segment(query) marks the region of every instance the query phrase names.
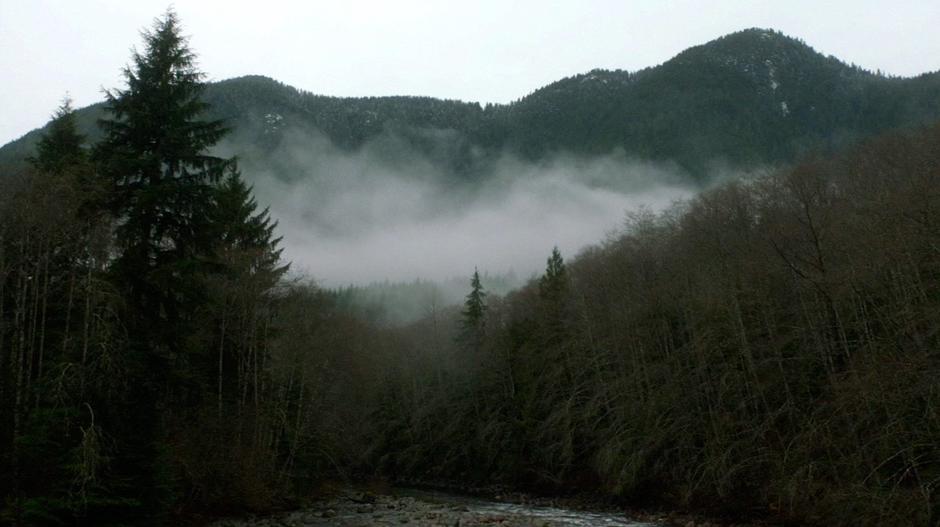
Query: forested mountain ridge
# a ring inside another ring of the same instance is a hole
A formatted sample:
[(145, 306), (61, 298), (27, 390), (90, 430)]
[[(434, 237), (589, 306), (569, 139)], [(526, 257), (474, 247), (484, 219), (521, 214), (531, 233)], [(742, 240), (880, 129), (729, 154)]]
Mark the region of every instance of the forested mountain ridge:
[[(77, 115), (66, 98), (27, 156), (28, 169), (0, 181), (0, 526), (200, 525), (217, 515), (258, 515), (317, 503), (322, 513), (266, 517), (257, 525), (346, 522), (348, 511), (362, 523), (456, 524), (435, 512), (383, 521), (377, 509), (398, 510), (366, 492), (347, 511), (317, 500), (337, 493), (336, 482), (363, 483), (374, 489), (397, 484), (498, 485), (503, 496), (520, 491), (595, 497), (662, 512), (662, 525), (686, 524), (674, 510), (708, 514), (687, 525), (940, 526), (940, 215), (940, 123), (883, 133), (833, 154), (808, 156), (753, 177), (726, 178), (662, 208), (630, 208), (611, 191), (589, 200), (591, 187), (639, 180), (618, 190), (646, 198), (669, 189), (643, 190), (644, 179), (673, 177), (669, 170), (616, 155), (588, 156), (619, 136), (586, 116), (581, 141), (545, 127), (531, 146), (518, 141), (526, 117), (537, 124), (571, 106), (569, 94), (595, 93), (626, 111), (636, 89), (695, 100), (662, 120), (663, 130), (683, 122), (686, 137), (650, 146), (683, 148), (718, 121), (741, 133), (703, 135), (704, 149), (733, 148), (743, 165), (771, 139), (782, 159), (804, 146), (835, 147), (870, 130), (929, 119), (931, 78), (892, 80), (817, 57), (793, 71), (784, 58), (807, 48), (773, 33), (744, 32), (639, 73), (596, 72), (563, 81), (510, 106), (481, 106), (413, 97), (350, 100), (308, 95), (259, 76), (208, 86), (172, 8), (141, 33), (143, 44), (102, 106)], [(459, 254), (445, 268), (453, 276), (474, 269), (461, 305), (447, 305), (444, 291), (426, 280), (326, 290), (281, 254), (298, 243), (284, 232), (299, 225), (324, 249), (313, 258), (356, 268), (371, 258), (386, 268), (395, 253), (409, 253), (416, 270), (441, 251)], [(509, 253), (509, 243), (459, 253), (474, 238), (513, 228), (515, 214), (542, 227), (513, 237), (548, 247), (559, 228), (606, 206), (626, 221), (602, 237), (572, 231), (583, 240), (604, 240), (574, 253), (554, 246), (542, 271), (517, 288), (511, 278), (477, 272), (485, 253)], [(476, 174), (490, 177), (475, 190), (481, 202), (516, 196), (468, 217), (480, 226), (471, 232), (433, 208), (455, 208), (477, 197), (453, 181)], [(786, 143), (796, 128), (753, 138), (744, 125), (800, 118), (801, 133), (819, 139)], [(293, 227), (241, 177), (247, 158), (258, 190), (288, 195)], [(899, 105), (865, 106), (898, 87), (920, 94)], [(409, 224), (430, 225), (457, 243), (435, 245)], [(737, 120), (717, 121), (741, 103), (769, 105)], [(344, 235), (378, 247), (376, 252), (340, 251)], [(764, 91), (749, 101), (727, 99), (728, 86)], [(804, 84), (818, 90), (801, 99), (783, 87)], [(690, 63), (703, 84), (684, 90)], [(502, 516), (457, 525), (509, 524)], [(817, 106), (835, 93), (845, 105)], [(388, 298), (398, 306), (395, 314), (382, 312)], [(692, 157), (676, 159), (696, 173)], [(392, 224), (376, 234), (369, 222)]]
[[(342, 149), (356, 149), (371, 139), (390, 133), (401, 137), (435, 163), (463, 175), (485, 172), (487, 162), (505, 151), (536, 160), (556, 152), (595, 154), (621, 149), (628, 155), (647, 160), (675, 162), (699, 181), (706, 180), (714, 166), (746, 168), (789, 162), (812, 150), (832, 151), (888, 129), (928, 123), (940, 118), (940, 72), (909, 78), (887, 77), (823, 55), (801, 41), (771, 30), (747, 29), (686, 50), (665, 63), (636, 72), (598, 70), (562, 79), (506, 105), (490, 105), (414, 96), (348, 98), (315, 95), (262, 76), (247, 76), (211, 83), (205, 94), (213, 118), (225, 118), (235, 130), (235, 152), (249, 165), (268, 166), (276, 148), (291, 130), (318, 131)], [(13, 167), (28, 154), (40, 131), (34, 131), (0, 149), (0, 164)], [(93, 139), (100, 104), (76, 112), (79, 128)]]
[(811, 149), (832, 150), (886, 129), (931, 121), (940, 115), (940, 77), (935, 73), (909, 79), (883, 77), (822, 55), (800, 41), (775, 32), (755, 29), (735, 33), (687, 50), (661, 65), (634, 73), (599, 70), (559, 81), (542, 89), (510, 107), (517, 130), (541, 130), (541, 137), (516, 132), (514, 139), (523, 151), (534, 152), (551, 147), (602, 152), (619, 146), (640, 157), (659, 160), (674, 160), (694, 174), (703, 174), (710, 162), (725, 161), (737, 166), (790, 161)]

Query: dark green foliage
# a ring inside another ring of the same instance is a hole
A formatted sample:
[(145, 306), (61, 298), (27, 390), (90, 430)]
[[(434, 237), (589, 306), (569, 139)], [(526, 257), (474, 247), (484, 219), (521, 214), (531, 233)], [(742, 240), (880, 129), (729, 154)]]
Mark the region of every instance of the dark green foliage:
[(71, 104), (71, 100), (67, 97), (57, 110), (47, 129), (40, 139), (36, 147), (37, 154), (29, 160), (39, 170), (51, 173), (61, 173), (66, 169), (85, 162), (87, 158), (87, 153), (85, 149), (85, 137), (78, 132), (74, 111)]
[(240, 173), (233, 168), (226, 177), (214, 188), (209, 218), (213, 230), (214, 248), (216, 261), (222, 264), (227, 272), (232, 273), (257, 276), (261, 280), (259, 290), (270, 290), (276, 285), (290, 265), (280, 263), (282, 250), (276, 247), (282, 239), (274, 234), (278, 222), (271, 220), (268, 208), (258, 212), (251, 188), (243, 180)]
[[(298, 139), (292, 132), (320, 132), (338, 147), (351, 150), (392, 135), (428, 157), (436, 166), (463, 179), (481, 178), (494, 160), (508, 151), (535, 160), (561, 152), (590, 155), (622, 150), (627, 156), (676, 164), (703, 183), (726, 167), (745, 169), (792, 162), (811, 150), (835, 151), (864, 138), (890, 129), (928, 123), (940, 117), (940, 74), (930, 73), (912, 78), (893, 78), (869, 72), (822, 55), (800, 41), (770, 30), (748, 29), (687, 50), (663, 64), (635, 72), (598, 70), (562, 79), (506, 105), (483, 105), (421, 97), (384, 97), (342, 98), (313, 95), (258, 75), (232, 79), (209, 85), (204, 95), (211, 108), (210, 119), (225, 119), (237, 129), (232, 139), (244, 167), (263, 169), (287, 180), (296, 178), (297, 167), (278, 155), (278, 145)], [(0, 165), (14, 163), (32, 136), (0, 149)], [(79, 122), (101, 110), (94, 107), (78, 112)], [(392, 142), (387, 155), (395, 157), (397, 143)], [(94, 129), (79, 127), (91, 135)]]
[(568, 293), (569, 279), (564, 261), (557, 247), (553, 247), (551, 256), (547, 260), (545, 274), (539, 279), (538, 288), (540, 304), (539, 313), (539, 320), (541, 328), (541, 332), (546, 338), (546, 344), (555, 343), (564, 337), (565, 331), (566, 305), (568, 301)]
[(112, 118), (100, 121), (106, 135), (97, 148), (95, 156), (103, 172), (113, 183), (111, 210), (119, 220), (117, 243), (121, 253), (114, 268), (129, 291), (134, 308), (155, 318), (146, 324), (163, 336), (151, 335), (174, 348), (172, 335), (186, 316), (183, 311), (197, 299), (199, 293), (192, 279), (208, 246), (209, 218), (212, 182), (218, 181), (229, 161), (206, 153), (227, 131), (219, 120), (200, 120), (207, 107), (201, 98), (203, 74), (194, 68), (195, 57), (186, 45), (174, 13), (169, 12), (149, 31), (144, 33), (145, 49), (144, 54), (134, 53), (132, 66), (124, 69), (126, 89), (107, 92), (107, 109)]
[(471, 279), (471, 292), (466, 296), (461, 322), (461, 342), (471, 350), (478, 350), (486, 332), (486, 293), (483, 288), (478, 270), (475, 269)]
[[(204, 341), (200, 346), (218, 350), (208, 371), (214, 371), (218, 418), (227, 406), (241, 413), (250, 396), (253, 401), (261, 396), (256, 362), (258, 353), (267, 354), (267, 327), (272, 319), (277, 287), (290, 265), (281, 263), (280, 239), (274, 233), (277, 223), (271, 220), (267, 209), (259, 211), (250, 189), (243, 181), (238, 171), (233, 169), (214, 189), (209, 215), (212, 231), (212, 269), (206, 277), (207, 300), (200, 318)], [(214, 329), (205, 333), (206, 328)]]
[[(2, 518), (19, 524), (121, 524), (147, 517), (159, 523), (171, 513), (194, 508), (264, 508), (276, 502), (286, 482), (276, 469), (284, 460), (277, 447), (287, 425), (276, 418), (279, 391), (269, 385), (271, 327), (277, 301), (276, 289), (286, 271), (268, 210), (260, 210), (232, 162), (206, 153), (226, 131), (219, 121), (203, 120), (202, 82), (173, 13), (169, 12), (144, 34), (145, 49), (125, 71), (126, 89), (109, 92), (103, 139), (89, 157), (67, 101), (39, 142), (33, 170), (21, 178), (5, 178), (0, 210), (0, 493), (4, 498)], [(228, 447), (220, 450), (216, 441), (224, 438)]]
[[(800, 41), (769, 30), (750, 29), (687, 50), (661, 65), (635, 72), (596, 70), (557, 81), (509, 104), (481, 106), (458, 102), (412, 97), (333, 98), (309, 94), (262, 77), (231, 79), (212, 86), (207, 95), (225, 116), (237, 120), (241, 143), (268, 145), (239, 154), (248, 165), (277, 168), (280, 162), (268, 153), (292, 130), (319, 130), (340, 147), (352, 149), (388, 133), (397, 134), (440, 166), (471, 177), (485, 173), (489, 162), (507, 150), (532, 159), (542, 159), (555, 153), (606, 154), (619, 149), (633, 157), (676, 163), (702, 183), (726, 166), (745, 169), (793, 161), (812, 150), (834, 151), (887, 129), (931, 122), (940, 116), (940, 76), (933, 74), (907, 79), (885, 77), (822, 55)], [(427, 130), (444, 130), (450, 134), (427, 134)]]
[(910, 79), (886, 78), (822, 55), (802, 42), (769, 30), (749, 29), (688, 49), (662, 65), (635, 72), (597, 70), (559, 81), (536, 91), (508, 108), (514, 131), (508, 141), (535, 158), (547, 152), (567, 150), (586, 153), (605, 153), (618, 147), (639, 158), (675, 162), (701, 180), (725, 165), (744, 168), (792, 161), (811, 150), (835, 151), (859, 139), (895, 127), (933, 122), (936, 118), (937, 97), (905, 96), (940, 89), (940, 76), (932, 74)]
[(463, 314), (468, 324), (476, 327), (483, 323), (485, 317), (486, 305), (485, 299), (487, 295), (483, 288), (479, 272), (476, 268), (471, 278), (471, 292), (466, 296), (465, 307)]
[[(724, 165), (744, 169), (792, 161), (810, 150), (834, 150), (890, 128), (929, 122), (939, 116), (940, 78), (935, 73), (911, 79), (886, 78), (823, 56), (801, 42), (770, 31), (748, 30), (690, 49), (659, 66), (636, 72), (598, 70), (557, 81), (510, 104), (483, 107), (454, 101), (401, 97), (346, 99), (316, 96), (258, 76), (234, 79), (213, 85), (206, 96), (238, 124), (238, 142), (263, 146), (238, 154), (247, 164), (276, 170), (281, 161), (269, 155), (290, 130), (320, 130), (338, 146), (352, 149), (388, 133), (397, 134), (441, 167), (472, 177), (484, 173), (493, 158), (507, 150), (537, 160), (555, 153), (604, 154), (619, 149), (636, 158), (675, 162), (703, 183)], [(449, 134), (427, 134), (427, 130), (446, 130)], [(285, 170), (281, 177), (293, 177)]]
[(125, 88), (108, 92), (106, 109), (111, 117), (100, 121), (105, 136), (95, 149), (95, 162), (111, 184), (107, 207), (116, 219), (116, 258), (110, 267), (110, 275), (126, 302), (122, 320), (129, 334), (128, 353), (129, 375), (138, 385), (126, 394), (123, 406), (114, 406), (105, 418), (121, 441), (122, 456), (115, 464), (137, 489), (142, 489), (147, 507), (155, 511), (166, 507), (178, 492), (176, 478), (161, 469), (160, 442), (175, 424), (159, 414), (162, 405), (184, 412), (199, 402), (202, 382), (197, 373), (204, 366), (200, 351), (192, 346), (199, 306), (206, 302), (204, 275), (211, 252), (213, 184), (231, 162), (206, 153), (227, 131), (219, 121), (201, 119), (207, 105), (202, 101), (202, 74), (195, 67), (195, 57), (187, 46), (175, 15), (171, 10), (144, 34), (144, 52), (134, 53), (132, 65), (124, 69)]
[(547, 304), (558, 304), (562, 301), (567, 291), (568, 281), (567, 272), (564, 261), (557, 247), (554, 247), (551, 255), (547, 260), (545, 274), (539, 279), (539, 293), (542, 300)]

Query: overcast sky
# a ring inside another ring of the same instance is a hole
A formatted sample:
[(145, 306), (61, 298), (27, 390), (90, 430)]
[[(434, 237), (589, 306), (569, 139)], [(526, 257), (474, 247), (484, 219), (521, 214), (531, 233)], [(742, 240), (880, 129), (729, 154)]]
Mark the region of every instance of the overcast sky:
[[(424, 95), (484, 102), (508, 102), (560, 78), (599, 67), (633, 70), (661, 63), (686, 48), (746, 27), (770, 27), (801, 38), (820, 51), (867, 68), (905, 76), (940, 69), (940, 0), (865, 1), (861, 0), (718, 1), (616, 0), (481, 0), (307, 1), (177, 0), (174, 4), (209, 79), (218, 80), (248, 74), (263, 74), (314, 93), (349, 96), (372, 95)], [(139, 32), (171, 4), (165, 0), (0, 0), (0, 145), (44, 123), (67, 91), (79, 107), (101, 100), (101, 88), (120, 86), (120, 68), (128, 62), (131, 47), (140, 43)]]

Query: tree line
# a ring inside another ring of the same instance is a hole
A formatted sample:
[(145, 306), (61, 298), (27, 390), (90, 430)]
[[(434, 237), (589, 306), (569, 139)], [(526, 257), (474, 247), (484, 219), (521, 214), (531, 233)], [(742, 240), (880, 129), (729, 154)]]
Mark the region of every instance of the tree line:
[(470, 294), (465, 311), (451, 315), (461, 329), (449, 347), (423, 337), (427, 324), (406, 336), (400, 360), (407, 360), (374, 407), (375, 454), (364, 461), (380, 473), (410, 480), (492, 482), (555, 493), (576, 489), (602, 493), (636, 504), (706, 510), (731, 517), (771, 517), (806, 525), (934, 525), (938, 522), (940, 471), (940, 251), (940, 125), (887, 135), (834, 157), (810, 157), (792, 168), (750, 180), (730, 182), (657, 214), (642, 211), (630, 214), (621, 233), (565, 262), (555, 250), (541, 278), (503, 298)]
[(203, 76), (171, 10), (144, 33), (144, 47), (123, 71), (125, 87), (107, 92), (107, 117), (101, 120), (102, 139), (92, 146), (78, 133), (73, 110), (67, 99), (40, 140), (28, 174), (5, 180), (0, 206), (0, 423), (0, 521), (16, 524), (115, 524), (148, 517), (155, 521), (185, 509), (268, 506), (291, 473), (294, 453), (303, 442), (302, 421), (287, 417), (287, 407), (304, 399), (280, 380), (273, 348), (275, 311), (287, 298), (276, 226), (266, 209), (260, 211), (234, 160), (212, 156), (208, 151), (227, 131), (223, 122), (204, 119)]
[(660, 213), (631, 213), (620, 233), (570, 259), (552, 250), (542, 276), (503, 297), (486, 291), (476, 271), (463, 306), (428, 308), (426, 317), (405, 326), (378, 324), (345, 305), (342, 296), (287, 276), (273, 219), (257, 205), (234, 160), (208, 153), (227, 131), (225, 123), (206, 119), (203, 77), (171, 11), (144, 34), (144, 48), (124, 71), (125, 86), (108, 93), (101, 140), (91, 145), (78, 133), (68, 101), (55, 115), (22, 178), (5, 180), (0, 212), (0, 521), (21, 525), (169, 523), (189, 514), (272, 510), (310, 494), (320, 480), (373, 477), (430, 483), (497, 483), (546, 492), (586, 491), (647, 505), (695, 508), (742, 517), (771, 517), (817, 525), (934, 525), (938, 520), (940, 469), (940, 355), (940, 126), (890, 134), (833, 157), (816, 156), (765, 177), (727, 183)]

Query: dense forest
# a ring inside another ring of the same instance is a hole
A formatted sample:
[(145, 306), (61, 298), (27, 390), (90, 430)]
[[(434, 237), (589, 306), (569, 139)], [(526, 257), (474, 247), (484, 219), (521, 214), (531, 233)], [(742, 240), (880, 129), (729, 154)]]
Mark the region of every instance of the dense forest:
[[(498, 484), (542, 493), (587, 492), (639, 506), (693, 509), (736, 518), (771, 519), (809, 525), (936, 525), (940, 519), (940, 354), (940, 126), (933, 124), (895, 131), (837, 151), (824, 150), (765, 176), (726, 182), (660, 213), (638, 211), (609, 238), (571, 258), (552, 250), (541, 275), (503, 296), (487, 289), (501, 286), (474, 271), (460, 306), (439, 305), (433, 289), (414, 283), (432, 299), (413, 323), (369, 314), (368, 296), (352, 290), (327, 291), (290, 272), (282, 259), (276, 220), (257, 204), (236, 160), (211, 153), (239, 121), (223, 122), (210, 113), (212, 97), (172, 11), (144, 33), (144, 46), (124, 72), (125, 86), (109, 91), (94, 138), (86, 136), (67, 100), (35, 143), (27, 168), (4, 175), (0, 204), (0, 521), (21, 525), (173, 524), (199, 515), (271, 511), (311, 495), (320, 481), (368, 478), (431, 483)], [(672, 65), (755, 36), (747, 31), (679, 56)], [(901, 124), (866, 113), (865, 136)], [(875, 86), (912, 85), (851, 70)], [(629, 75), (629, 84), (667, 69)], [(765, 41), (790, 46), (792, 42), (770, 33)], [(378, 294), (400, 294), (389, 285)]]
[[(296, 179), (305, 173), (286, 159), (282, 148), (298, 136), (322, 135), (339, 148), (353, 150), (369, 142), (392, 136), (431, 159), (441, 174), (459, 182), (487, 177), (494, 162), (507, 153), (535, 161), (563, 152), (585, 155), (605, 154), (618, 149), (630, 157), (677, 164), (693, 182), (709, 183), (729, 167), (745, 170), (791, 162), (812, 151), (836, 151), (862, 139), (899, 127), (931, 123), (940, 117), (940, 72), (909, 78), (890, 77), (824, 56), (803, 42), (771, 30), (750, 28), (689, 49), (660, 65), (633, 72), (597, 70), (559, 80), (508, 104), (481, 104), (424, 97), (331, 97), (312, 94), (261, 76), (247, 76), (208, 84), (203, 98), (210, 104), (206, 118), (226, 120), (234, 129), (227, 141), (246, 169), (272, 172), (284, 179)], [(41, 131), (35, 131), (0, 149), (0, 165), (16, 170), (34, 146)], [(75, 112), (80, 131), (95, 140), (101, 133), (95, 123), (106, 109), (102, 103)]]

